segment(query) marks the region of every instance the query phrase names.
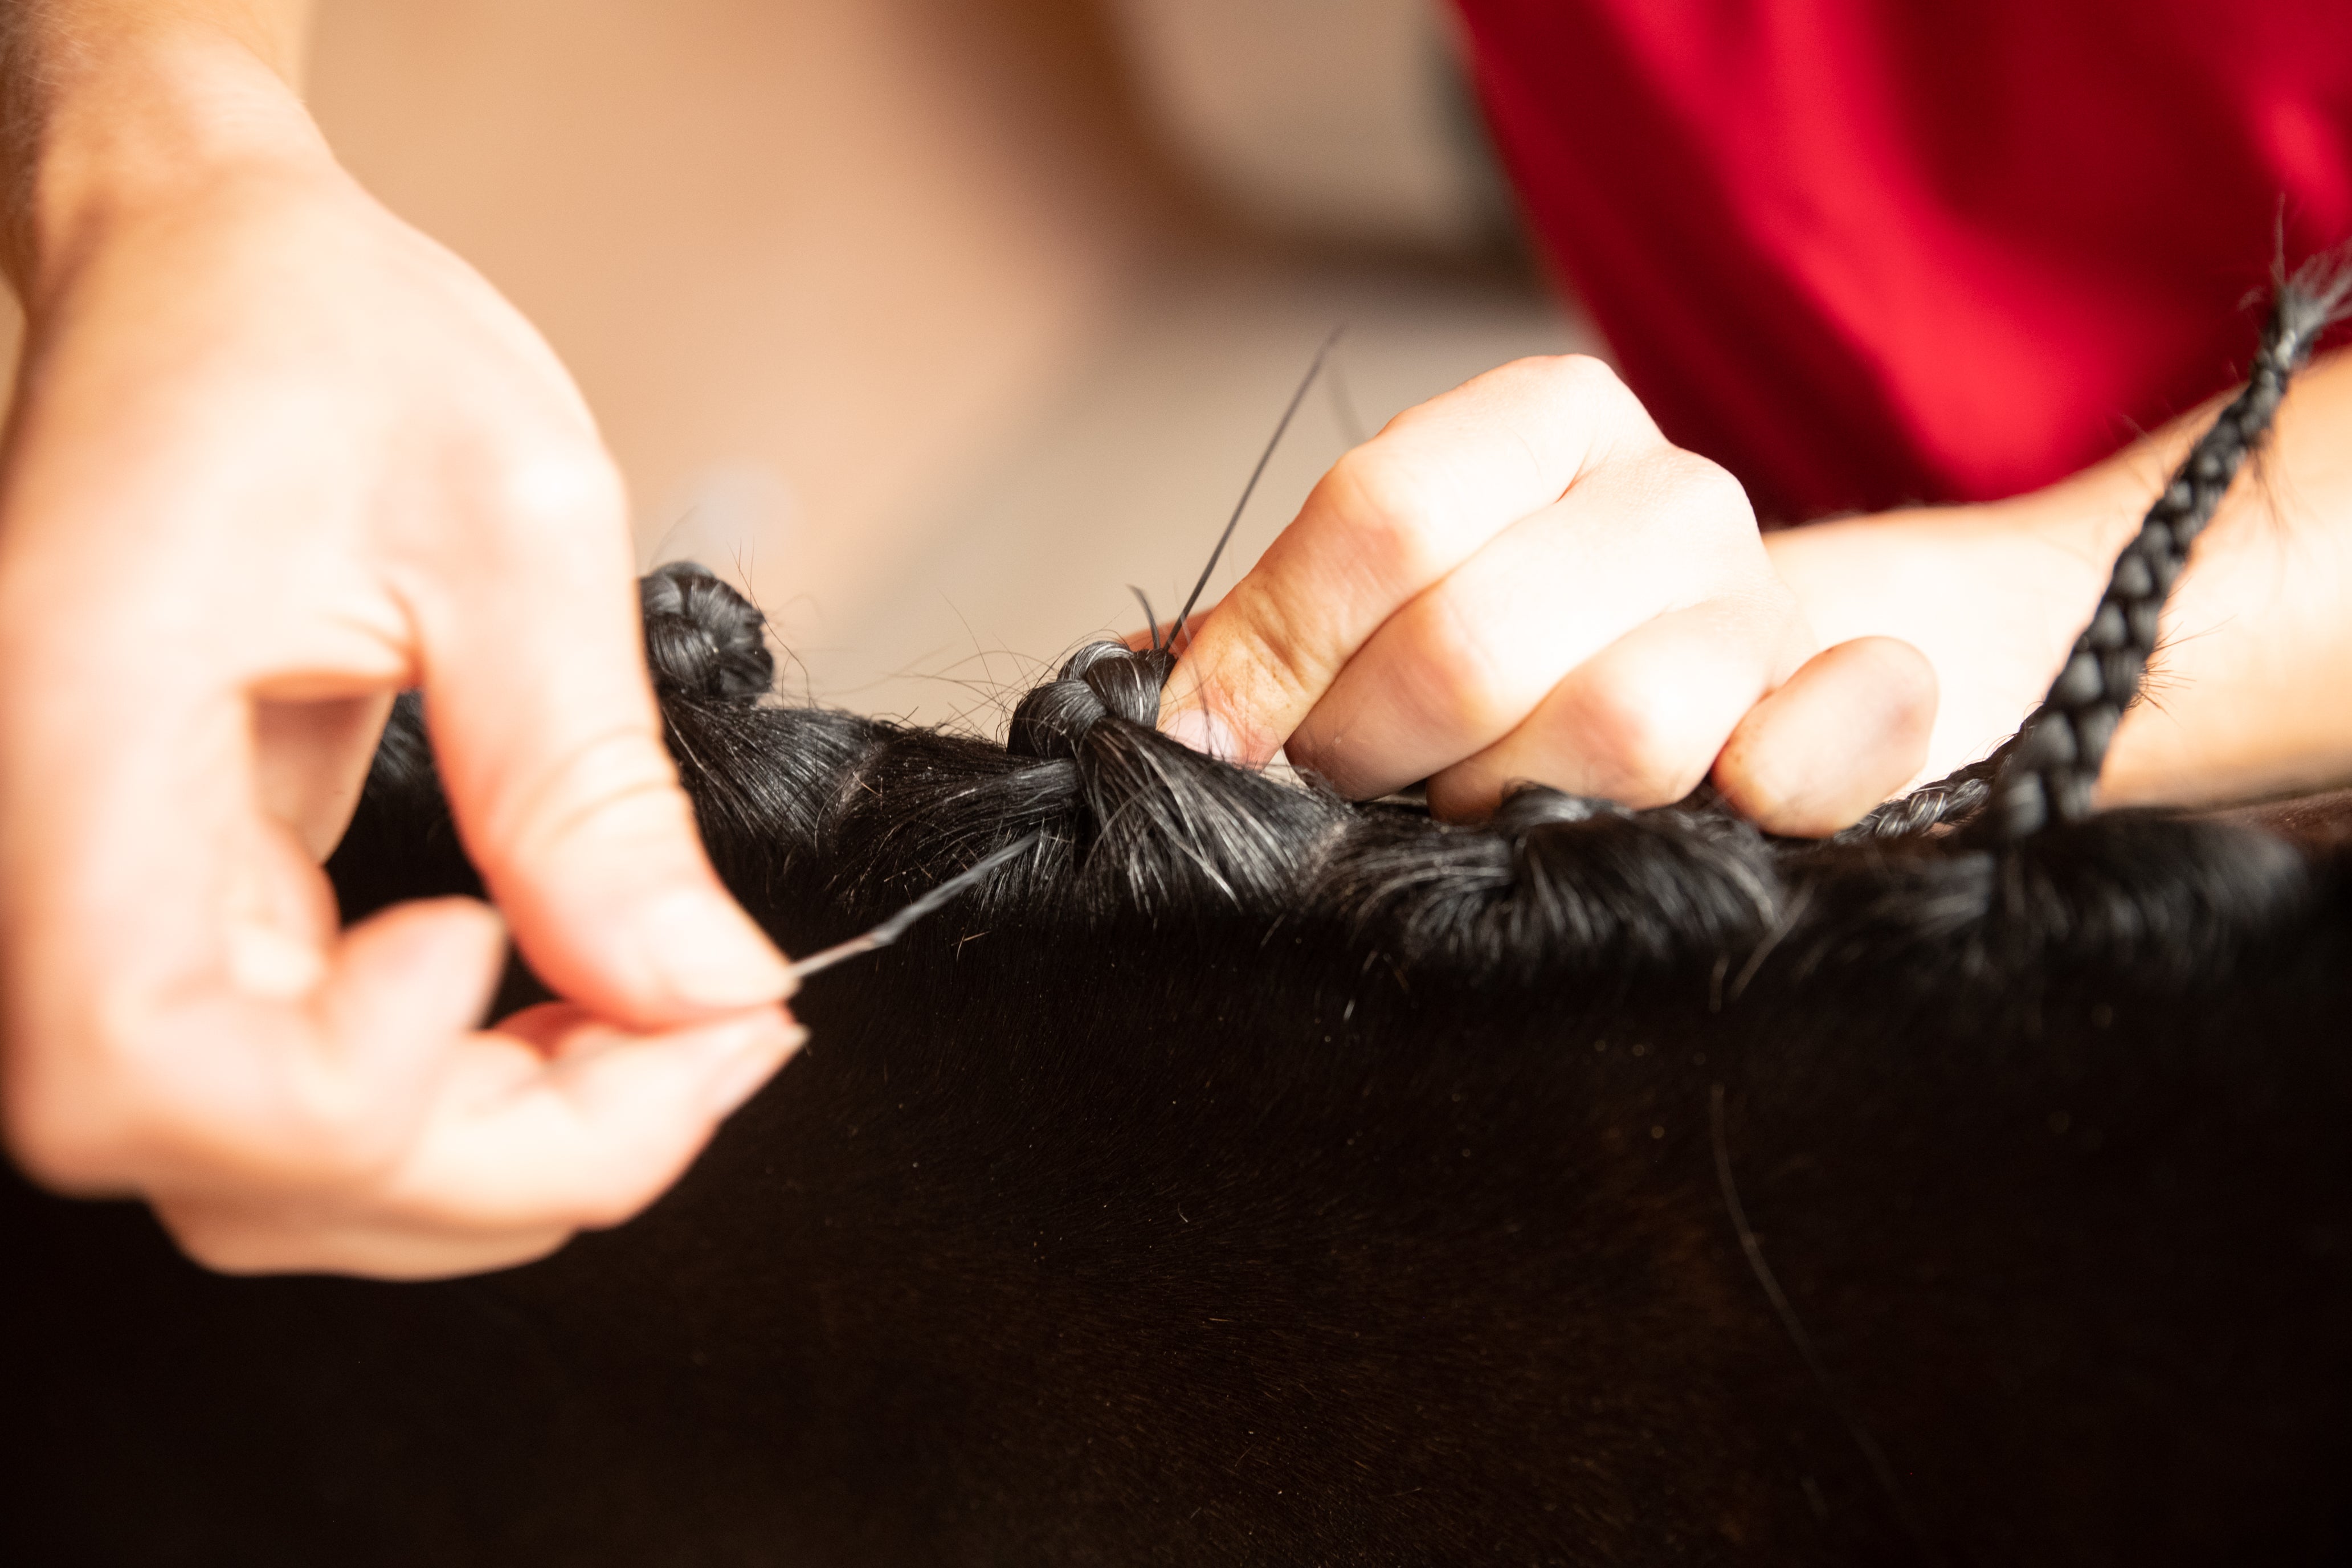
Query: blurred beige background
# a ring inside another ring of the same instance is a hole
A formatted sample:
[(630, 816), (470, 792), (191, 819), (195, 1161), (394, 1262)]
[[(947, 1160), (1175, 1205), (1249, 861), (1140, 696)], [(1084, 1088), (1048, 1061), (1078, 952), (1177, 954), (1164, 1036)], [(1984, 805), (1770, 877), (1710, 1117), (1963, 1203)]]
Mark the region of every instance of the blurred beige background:
[(309, 80), (317, 116), (350, 168), (394, 208), (467, 258), (538, 323), (578, 376), (631, 485), (643, 563), (690, 555), (728, 572), (759, 597), (792, 655), (791, 689), (861, 709), (996, 727), (1007, 695), (1087, 633), (1140, 623), (1129, 584), (1173, 613), (1318, 342), (1343, 322), (1339, 395), (1311, 400), (1262, 485), (1213, 595), (1277, 532), (1349, 435), (1508, 357), (1595, 343), (1549, 296), (1517, 249), (1436, 0), (322, 0)]

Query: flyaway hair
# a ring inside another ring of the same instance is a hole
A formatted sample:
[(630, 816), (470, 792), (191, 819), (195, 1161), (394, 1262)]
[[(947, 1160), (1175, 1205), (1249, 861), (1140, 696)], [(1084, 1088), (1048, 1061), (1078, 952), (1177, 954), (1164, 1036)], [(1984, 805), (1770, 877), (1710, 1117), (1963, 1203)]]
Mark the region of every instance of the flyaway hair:
[[(1703, 798), (1649, 812), (1530, 787), (1475, 827), (1291, 784), (1190, 752), (1155, 730), (1169, 652), (1093, 644), (1018, 704), (1005, 744), (771, 700), (772, 660), (752, 607), (698, 567), (668, 566), (645, 581), (646, 640), (673, 749), (721, 874), (791, 952), (811, 953), (862, 933), (993, 856), (1005, 858), (888, 947), (835, 964), (795, 999), (814, 1041), (650, 1214), (525, 1269), (428, 1287), (208, 1278), (176, 1258), (142, 1213), (0, 1194), (21, 1308), (0, 1372), (34, 1452), (0, 1470), (0, 1514), (36, 1562), (853, 1564), (2341, 1563), (2352, 1549), (2351, 857), (2327, 815), (2299, 835), (2240, 817), (2092, 810), (2104, 741), (2140, 679), (2165, 593), (2342, 291), (2307, 276), (2281, 290), (2249, 385), (2165, 490), (2049, 700), (2003, 752), (1822, 844), (1772, 840)], [(402, 898), (478, 889), (434, 781), (424, 713), (404, 698), (332, 873), (351, 920)], [(517, 968), (500, 1006), (544, 994)]]

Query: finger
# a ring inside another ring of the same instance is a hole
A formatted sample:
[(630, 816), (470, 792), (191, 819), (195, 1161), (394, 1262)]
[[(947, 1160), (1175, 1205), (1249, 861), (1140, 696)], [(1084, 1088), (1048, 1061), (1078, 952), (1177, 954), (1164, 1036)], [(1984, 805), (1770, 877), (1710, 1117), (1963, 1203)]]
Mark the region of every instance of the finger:
[(1401, 416), (1371, 441), (1347, 455), (1316, 487), (1299, 515), (1202, 626), (1176, 672), (1162, 728), (1201, 749), (1253, 765), (1270, 758), (1322, 697), (1339, 673), (1389, 617), (1518, 520), (1557, 500), (1609, 450), (1659, 442), (1655, 426), (1606, 366), (1583, 355), (1517, 361)]
[(319, 1271), (405, 1279), (438, 1277), (517, 1264), (547, 1254), (578, 1230), (618, 1224), (640, 1211), (676, 1181), (720, 1121), (787, 1061), (803, 1036), (767, 1008), (656, 1036), (632, 1036), (600, 1024), (569, 1004), (539, 1007), (467, 1042), (410, 1157), (392, 1180), (340, 1202), (262, 1205), (174, 1193), (158, 1199), (157, 1210), (182, 1247), (207, 1267), (236, 1273)]
[(1471, 820), (1490, 814), (1509, 786), (1532, 782), (1639, 808), (1669, 804), (1696, 786), (1741, 717), (1803, 656), (1801, 624), (1790, 621), (1782, 605), (1734, 599), (1716, 601), (1650, 620), (1576, 668), (1549, 692), (1526, 721), (1497, 743), (1429, 779), (1429, 805), (1440, 816)]
[(473, 898), (446, 898), (394, 905), (351, 928), (341, 940), (332, 972), (311, 1013), (367, 1103), (351, 1108), (350, 1120), (366, 1120), (389, 1161), (410, 1147), (430, 1106), (443, 1093), (454, 1050), (482, 1021), (503, 973), (507, 933), (496, 911)]
[(721, 1121), (771, 1078), (797, 1049), (806, 1034), (768, 1007), (647, 1036), (617, 1029), (572, 1008), (541, 1015), (558, 1037), (551, 1059), (539, 1044), (499, 1030), (475, 1037), (426, 1123), (412, 1160), (386, 1191), (386, 1207), (423, 1221), (509, 1230), (552, 1225), (592, 1229), (618, 1224), (637, 1213), (676, 1180)]
[[(280, 1193), (362, 1182), (390, 1164), (413, 1133), (448, 1047), (476, 1023), (499, 975), (504, 933), (493, 912), (475, 902), (422, 906), (340, 937), (332, 893), (305, 845), (268, 810), (260, 747), (272, 721), (257, 715), (245, 672), (216, 668), (234, 638), (207, 630), (184, 635), (187, 656), (163, 659), (125, 629), (78, 669), (55, 668), (73, 650), (35, 641), (6, 675), (4, 710), (13, 744), (0, 772), (0, 852), (17, 901), (6, 944), (10, 1075), (5, 1102), (12, 1147), (30, 1173), (66, 1191), (110, 1194), (171, 1188)], [(144, 660), (139, 724), (87, 701), (87, 689), (116, 688), (109, 662)], [(365, 735), (353, 702), (322, 731), (327, 752)]]
[(357, 805), (376, 746), (391, 708), (393, 694), (383, 691), (367, 696), (283, 700), (261, 699), (255, 703), (256, 780), (262, 810), (292, 829), (313, 858), (323, 861), (341, 837)]
[(301, 994), (285, 933), (251, 923), (230, 931), (230, 991), (191, 1005), (161, 1029), (138, 1086), (154, 1108), (135, 1184), (142, 1190), (226, 1188), (281, 1193), (365, 1184), (396, 1163), (422, 1127), (458, 1041), (477, 1024), (493, 994), (502, 966), (505, 931), (495, 912), (475, 900), (445, 899), (395, 907), (359, 924), (333, 948), (316, 989)]
[[(334, 943), (331, 903), (320, 920), (303, 905), (300, 885), (277, 893), (236, 898), (222, 917), (217, 967), (185, 978), (171, 995), (83, 1022), (62, 1048), (19, 1054), (8, 1104), (14, 1149), (30, 1173), (61, 1190), (91, 1194), (143, 1191), (283, 1193), (352, 1186), (382, 1176), (416, 1134), (451, 1049), (485, 1008), (499, 977), (504, 934), (494, 912), (473, 900), (444, 900), (386, 910)], [(304, 879), (319, 876), (290, 843), (281, 853)]]
[(1144, 629), (1127, 633), (1118, 639), (1132, 651), (1139, 652), (1147, 650), (1157, 645), (1181, 656), (1190, 645), (1195, 633), (1223, 601), (1217, 600), (1198, 606), (1188, 618), (1186, 627), (1180, 629), (1173, 620), (1162, 621)]
[(1937, 684), (1933, 666), (1916, 647), (1893, 637), (1866, 637), (1841, 643), (1819, 653), (1742, 718), (1714, 765), (1714, 783), (1734, 809), (1769, 831), (1793, 837), (1823, 837), (1848, 826), (1906, 785), (1924, 765), (1937, 711)]
[[(1744, 492), (1725, 469), (1662, 444), (1584, 478), (1562, 500), (1517, 522), (1466, 563), (1397, 612), (1349, 663), (1288, 741), (1288, 757), (1349, 796), (1370, 797), (1427, 777), (1496, 743), (1523, 721), (1570, 671), (1655, 616), (1735, 593), (1773, 599), (1793, 622), (1795, 601), (1770, 580)], [(1784, 628), (1760, 615), (1748, 622), (1776, 643)]]
[(450, 1278), (529, 1264), (557, 1251), (575, 1232), (562, 1227), (514, 1232), (472, 1232), (288, 1212), (283, 1205), (227, 1202), (213, 1198), (163, 1195), (151, 1205), (175, 1245), (193, 1260), (213, 1272), (246, 1276), (292, 1273), (331, 1274), (394, 1280), (418, 1280)]
[(642, 655), (635, 592), (616, 483), (606, 469), (560, 463), (514, 478), (504, 493), (510, 516), (468, 574), (445, 575), (421, 610), (426, 710), (453, 812), (467, 847), (533, 967), (556, 991), (622, 1023), (649, 1028), (775, 1001), (792, 988), (782, 957), (719, 884), (700, 846), (691, 810), (664, 746)]

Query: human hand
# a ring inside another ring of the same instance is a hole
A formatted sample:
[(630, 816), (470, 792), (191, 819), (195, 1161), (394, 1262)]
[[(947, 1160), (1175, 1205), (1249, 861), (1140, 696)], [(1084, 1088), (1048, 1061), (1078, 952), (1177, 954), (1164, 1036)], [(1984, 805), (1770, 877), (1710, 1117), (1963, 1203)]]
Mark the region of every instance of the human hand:
[(1913, 510), (1832, 521), (1768, 534), (1764, 544), (1776, 570), (1796, 594), (1811, 623), (1826, 637), (1901, 634), (1935, 668), (1939, 700), (1918, 779), (1937, 779), (1988, 753), (2012, 734), (2044, 694), (2100, 596), (2110, 562), (2063, 532), (2032, 526), (2012, 510), (1996, 506)]
[(1175, 668), (1163, 728), (1195, 746), (1245, 763), (1263, 763), (1278, 747), (1347, 795), (1368, 798), (1425, 777), (1432, 808), (1444, 816), (1481, 817), (1521, 780), (1647, 807), (1678, 799), (1709, 773), (1735, 806), (1774, 831), (1822, 835), (1853, 820), (1916, 773), (1936, 705), (1933, 674), (1915, 649), (1880, 636), (1821, 648), (1768, 559), (1745, 493), (1723, 468), (1670, 445), (1612, 371), (1588, 357), (1517, 361), (1403, 414), (1332, 468), (1285, 533), (1203, 622)]
[[(578, 1227), (618, 1223), (671, 1183), (713, 1130), (794, 1047), (783, 963), (714, 878), (665, 751), (639, 649), (634, 571), (621, 488), (579, 395), (544, 342), (478, 275), (383, 210), (339, 171), (276, 78), (230, 60), (211, 81), (190, 157), (146, 147), (138, 199), (79, 201), (70, 179), (45, 184), (26, 292), (28, 343), (0, 480), (0, 967), (8, 1146), (31, 1175), (68, 1193), (143, 1194), (184, 1248), (215, 1268), (424, 1276), (502, 1266), (550, 1251)], [(456, 822), (524, 954), (568, 1003), (476, 1031), (502, 962), (500, 920), (470, 900), (399, 907), (341, 934), (317, 863), (347, 818), (392, 691), (421, 685)]]

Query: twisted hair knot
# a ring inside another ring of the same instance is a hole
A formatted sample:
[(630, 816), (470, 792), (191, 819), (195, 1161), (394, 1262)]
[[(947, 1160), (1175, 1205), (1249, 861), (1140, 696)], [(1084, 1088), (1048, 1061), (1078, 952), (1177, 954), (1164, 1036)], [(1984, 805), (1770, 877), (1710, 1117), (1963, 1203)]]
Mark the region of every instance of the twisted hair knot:
[(661, 566), (640, 580), (641, 605), (648, 664), (658, 696), (730, 703), (751, 702), (770, 690), (774, 676), (774, 660), (764, 641), (764, 617), (746, 598), (697, 563), (678, 562)]
[(1066, 660), (1055, 680), (1033, 689), (1014, 710), (1006, 748), (1013, 754), (1045, 760), (1075, 759), (1088, 731), (1108, 715), (1147, 728), (1157, 727), (1168, 662), (1163, 653), (1133, 651), (1120, 643), (1106, 641), (1087, 645)]

